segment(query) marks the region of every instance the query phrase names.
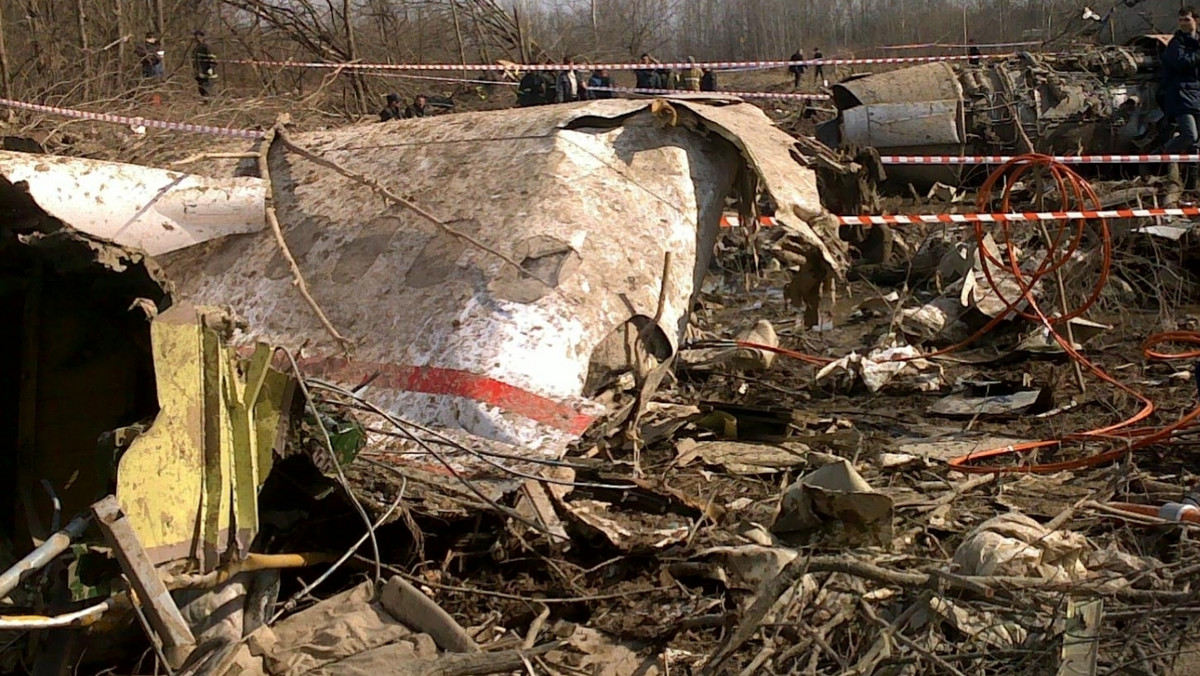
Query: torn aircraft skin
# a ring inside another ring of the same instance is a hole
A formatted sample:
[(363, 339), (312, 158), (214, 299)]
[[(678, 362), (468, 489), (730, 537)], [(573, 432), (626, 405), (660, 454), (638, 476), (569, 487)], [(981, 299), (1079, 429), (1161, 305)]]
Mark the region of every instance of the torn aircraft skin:
[(0, 151), (0, 174), (11, 183), (21, 185), (38, 205), (49, 214), (79, 231), (154, 255), (159, 255), (218, 237), (261, 230), (264, 226), (263, 216), (265, 185), (261, 179), (247, 177), (211, 178), (137, 165), (80, 158)]
[[(852, 78), (831, 87), (839, 116), (818, 126), (817, 137), (829, 147), (873, 147), (885, 155), (1011, 155), (1030, 152), (1058, 154), (1146, 153), (1158, 143), (1163, 115), (1156, 100), (1158, 57), (1165, 45), (1164, 36), (1148, 35), (1134, 38), (1125, 46), (1084, 46), (1063, 54), (1019, 53), (1006, 59), (990, 59), (979, 65), (930, 63), (880, 74)], [(887, 168), (890, 178), (931, 183), (938, 180), (956, 182), (962, 167), (895, 167)]]
[(248, 322), (243, 341), (260, 341), (294, 350), (306, 375), (360, 390), (362, 397), (407, 420), (473, 436), (517, 454), (558, 457), (604, 410), (589, 398), (612, 373), (631, 369), (625, 347), (630, 335), (656, 363), (672, 355), (688, 321), (691, 299), (708, 266), (720, 219), (736, 177), (751, 174), (775, 202), (779, 219), (820, 280), (841, 273), (844, 257), (818, 199), (814, 174), (791, 153), (791, 139), (751, 105), (611, 100), (583, 104), (448, 116), (406, 125), (357, 127), (295, 136), (294, 142), (354, 173), (368, 175), (433, 215), (441, 226), (276, 143), (269, 158), (276, 202), (285, 237), (313, 296), (337, 330), (355, 343), (351, 355), (345, 355), (296, 293), (288, 265), (270, 232), (231, 236), (159, 258), (183, 297), (198, 304), (225, 304)]

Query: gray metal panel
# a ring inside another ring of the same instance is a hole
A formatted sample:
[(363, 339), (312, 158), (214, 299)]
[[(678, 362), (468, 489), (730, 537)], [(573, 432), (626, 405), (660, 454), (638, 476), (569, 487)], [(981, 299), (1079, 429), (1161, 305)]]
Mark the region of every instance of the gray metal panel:
[(842, 112), (844, 141), (863, 146), (886, 148), (898, 146), (954, 145), (963, 143), (960, 120), (960, 101), (955, 99), (933, 101), (885, 103), (860, 106)]
[(962, 99), (962, 90), (952, 65), (945, 62), (934, 62), (881, 74), (873, 75), (837, 84), (832, 87), (833, 98), (838, 108), (844, 110), (863, 104), (869, 105), (887, 101), (910, 100), (918, 97), (924, 100)]

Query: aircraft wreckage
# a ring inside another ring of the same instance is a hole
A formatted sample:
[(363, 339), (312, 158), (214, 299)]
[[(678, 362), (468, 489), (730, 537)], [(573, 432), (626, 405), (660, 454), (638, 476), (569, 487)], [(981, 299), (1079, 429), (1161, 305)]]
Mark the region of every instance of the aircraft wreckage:
[[(815, 176), (788, 136), (754, 106), (732, 100), (611, 101), (432, 118), (295, 135), (271, 144), (261, 164), (270, 177), (210, 179), (133, 165), (20, 153), (0, 153), (0, 202), (10, 217), (0, 229), (0, 302), (12, 320), (1, 331), (15, 349), (0, 364), (10, 422), (0, 447), (0, 551), (28, 558), (0, 576), (0, 600), (82, 534), (91, 511), (129, 562), (138, 597), (163, 600), (154, 622), (171, 662), (203, 639), (203, 627), (186, 627), (154, 571), (210, 576), (247, 561), (259, 530), (259, 493), (276, 463), (300, 443), (296, 425), (319, 414), (296, 390), (305, 382), (340, 388), (465, 450), (438, 454), (442, 467), (416, 447), (395, 449), (398, 463), (479, 477), (498, 464), (560, 457), (613, 403), (598, 395), (672, 357), (684, 336), (695, 296), (710, 264), (723, 212), (736, 201), (749, 219), (763, 194), (778, 207), (772, 237), (787, 245), (815, 304), (826, 278), (840, 275), (847, 265), (834, 221), (819, 203)], [(0, 631), (89, 625), (121, 604), (98, 588), (80, 588), (74, 601), (94, 603), (79, 614), (0, 622)], [(318, 316), (298, 288), (301, 279), (328, 319)], [(56, 537), (59, 515), (84, 514)], [(54, 502), (40, 498), (38, 482), (53, 490)]]
[[(838, 117), (818, 126), (817, 138), (830, 147), (874, 147), (880, 154), (949, 155), (1008, 155), (1032, 152), (1062, 154), (1144, 153), (1160, 144), (1160, 135), (1168, 130), (1156, 100), (1158, 58), (1170, 36), (1142, 35), (1121, 46), (1073, 48), (1070, 53), (1050, 54), (1019, 53), (1006, 59), (995, 59), (976, 66), (936, 62), (884, 73), (850, 78), (830, 88)], [(921, 181), (953, 179), (958, 167), (897, 167), (888, 171), (889, 176)]]

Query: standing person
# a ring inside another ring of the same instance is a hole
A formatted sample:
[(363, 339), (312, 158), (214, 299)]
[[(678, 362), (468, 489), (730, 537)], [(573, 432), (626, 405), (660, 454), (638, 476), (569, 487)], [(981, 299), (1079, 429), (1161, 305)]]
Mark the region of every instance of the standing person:
[(596, 69), (592, 74), (588, 81), (588, 89), (589, 98), (594, 99), (609, 99), (613, 97), (613, 92), (611, 91), (612, 83), (609, 73), (606, 69)]
[(385, 106), (379, 114), (380, 122), (403, 119), (404, 115), (404, 111), (401, 107), (401, 99), (399, 95), (395, 93), (389, 93), (386, 97)]
[(976, 43), (976, 39), (972, 38), (968, 42), (969, 46), (968, 53), (968, 63), (972, 66), (980, 66), (982, 59), (982, 55), (980, 50)]
[(635, 70), (636, 88), (641, 89), (659, 89), (663, 88), (659, 78), (658, 70), (651, 67), (658, 62), (648, 53), (642, 53), (639, 60), (644, 67)]
[[(806, 67), (803, 63), (794, 63), (789, 67), (789, 71), (793, 76), (793, 87), (797, 89), (801, 86), (801, 79)], [(804, 56), (803, 49), (801, 48), (790, 56), (789, 61), (795, 62), (804, 61)]]
[(216, 64), (215, 55), (205, 41), (205, 34), (203, 30), (197, 30), (193, 32), (194, 44), (192, 54), (193, 69), (201, 97), (208, 97), (211, 93), (211, 83), (218, 77), (215, 70)]
[(825, 80), (823, 65), (820, 61), (824, 58), (820, 48), (814, 48), (812, 59), (818, 62), (813, 65), (814, 82), (824, 86)]
[[(540, 72), (544, 85), (545, 96), (544, 103), (549, 104), (557, 103), (558, 74), (556, 71), (548, 69)], [(552, 59), (547, 58), (543, 64), (547, 66), (553, 66), (555, 65)]]
[(574, 63), (572, 57), (566, 57), (563, 61), (564, 69), (558, 76), (556, 99), (558, 103), (568, 103), (577, 101), (581, 99), (581, 82), (577, 72), (574, 67)]
[(708, 92), (713, 92), (717, 91), (717, 86), (715, 72), (710, 68), (704, 68), (701, 83), (701, 91)]
[(416, 96), (412, 104), (408, 106), (404, 109), (403, 117), (406, 119), (421, 118), (432, 115), (428, 105), (427, 97), (422, 94)]
[(697, 92), (701, 91), (701, 85), (704, 74), (703, 70), (697, 66), (695, 58), (688, 55), (687, 60), (689, 67), (683, 74), (683, 89), (693, 92)]
[(163, 59), (164, 53), (154, 33), (147, 31), (143, 45), (135, 47), (135, 53), (139, 58), (142, 77), (149, 79), (160, 79), (164, 77), (165, 71)]
[[(1192, 6), (1185, 6), (1178, 11), (1178, 29), (1161, 56), (1162, 78), (1161, 85), (1163, 112), (1175, 122), (1179, 133), (1162, 148), (1165, 153), (1196, 153), (1200, 148), (1200, 131), (1197, 126), (1200, 115), (1200, 31), (1197, 10)], [(1188, 174), (1188, 189), (1194, 188), (1195, 175), (1194, 164)]]
[(526, 107), (540, 105), (546, 103), (546, 84), (544, 74), (540, 71), (531, 70), (526, 72), (520, 81), (517, 91), (517, 102), (519, 107)]

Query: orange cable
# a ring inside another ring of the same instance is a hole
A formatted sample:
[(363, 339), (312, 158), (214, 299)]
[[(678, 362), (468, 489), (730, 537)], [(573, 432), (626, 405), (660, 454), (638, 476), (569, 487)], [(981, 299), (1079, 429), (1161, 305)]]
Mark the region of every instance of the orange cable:
[[(1081, 316), (1099, 300), (1110, 275), (1113, 260), (1111, 236), (1106, 219), (1096, 219), (1101, 243), (1100, 275), (1088, 298), (1076, 308), (1060, 316), (1048, 316), (1040, 308), (1033, 293), (1040, 280), (1060, 270), (1071, 261), (1088, 232), (1088, 219), (1060, 220), (1058, 230), (1046, 244), (1047, 255), (1029, 275), (1021, 270), (1019, 254), (1011, 236), (1011, 222), (1000, 222), (1008, 263), (999, 260), (984, 244), (987, 233), (982, 222), (974, 225), (983, 276), (1006, 308), (965, 340), (938, 351), (894, 359), (899, 362), (940, 356), (963, 349), (991, 331), (1011, 313), (1044, 326), (1069, 357), (1088, 369), (1094, 376), (1139, 400), (1141, 409), (1125, 421), (1056, 438), (985, 450), (952, 459), (948, 464), (966, 473), (1042, 473), (1090, 467), (1116, 460), (1133, 451), (1161, 441), (1200, 418), (1200, 405), (1167, 427), (1133, 427), (1155, 414), (1155, 403), (1141, 393), (1113, 378), (1081, 354), (1055, 327)], [(1035, 168), (1048, 171), (1061, 199), (1061, 210), (1100, 208), (1100, 198), (1090, 184), (1075, 171), (1044, 154), (1028, 154), (1013, 158), (990, 174), (977, 195), (977, 207), (980, 212), (988, 211), (996, 184), (1006, 178), (998, 211), (1011, 212), (1011, 190), (1020, 178)], [(977, 461), (1014, 456), (1030, 451), (1062, 448), (1066, 443), (1101, 442), (1112, 446), (1106, 450), (1085, 457), (1057, 462), (979, 465)], [(1151, 349), (1165, 342), (1200, 346), (1200, 332), (1177, 331), (1152, 335), (1142, 346), (1144, 357), (1157, 360), (1200, 358), (1200, 349), (1177, 353), (1163, 353)], [(835, 360), (738, 340), (738, 346), (771, 351), (817, 365), (825, 365)], [(1006, 298), (993, 270), (1004, 270), (1010, 277), (1020, 295), (1012, 299)]]

